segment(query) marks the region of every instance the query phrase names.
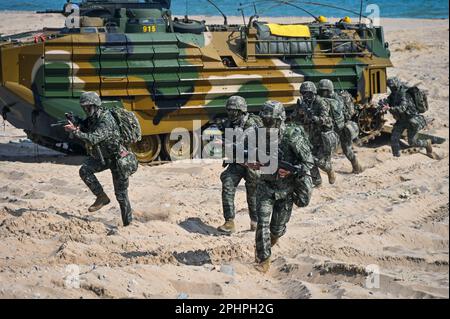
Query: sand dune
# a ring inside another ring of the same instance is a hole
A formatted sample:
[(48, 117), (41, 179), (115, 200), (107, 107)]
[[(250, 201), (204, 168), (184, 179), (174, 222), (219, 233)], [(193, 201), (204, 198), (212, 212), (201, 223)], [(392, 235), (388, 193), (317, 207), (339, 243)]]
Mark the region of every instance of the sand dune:
[[(371, 146), (356, 148), (367, 170), (360, 176), (350, 175), (350, 165), (341, 154), (333, 160), (339, 174), (337, 186), (326, 185), (315, 192), (310, 208), (295, 210), (286, 235), (273, 250), (274, 264), (269, 274), (262, 276), (253, 269), (254, 253), (254, 234), (247, 231), (249, 224), (245, 200), (245, 190), (242, 185), (237, 196), (238, 233), (232, 236), (222, 236), (214, 229), (222, 222), (219, 175), (222, 169), (220, 163), (194, 163), (182, 162), (156, 167), (142, 167), (131, 180), (130, 197), (136, 211), (136, 222), (127, 229), (120, 227), (120, 215), (117, 202), (93, 215), (85, 210), (94, 199), (78, 177), (80, 159), (61, 156), (23, 141), (24, 134), (6, 123), (4, 129), (0, 126), (0, 298), (323, 298), (449, 298), (448, 268), (449, 176), (448, 142), (436, 148), (441, 160), (434, 161), (419, 153), (404, 152), (400, 159), (393, 158), (385, 140), (381, 139)], [(391, 20), (383, 21), (391, 46), (395, 67), (391, 72), (414, 84), (419, 83), (429, 91), (431, 104), (429, 132), (448, 138), (449, 112), (448, 20)], [(49, 18), (26, 13), (0, 14), (0, 33), (22, 31), (13, 19), (26, 16), (28, 26), (37, 27), (47, 21), (57, 25), (61, 19), (56, 16)], [(376, 265), (380, 271), (380, 289), (367, 289), (368, 265)], [(103, 173), (98, 176), (109, 194), (113, 196), (110, 173)], [(80, 282), (70, 280), (78, 271)]]

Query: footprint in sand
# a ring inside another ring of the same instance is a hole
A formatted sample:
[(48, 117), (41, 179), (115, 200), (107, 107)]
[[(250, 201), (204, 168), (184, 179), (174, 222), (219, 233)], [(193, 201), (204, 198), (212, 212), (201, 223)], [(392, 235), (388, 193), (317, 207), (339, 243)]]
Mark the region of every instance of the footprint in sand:
[(43, 199), (45, 198), (45, 194), (44, 193), (32, 190), (30, 191), (29, 191), (22, 197), (25, 199)]
[(2, 186), (4, 187), (0, 187), (0, 194), (9, 194), (15, 196), (21, 196), (23, 194), (23, 190), (22, 189), (6, 186)]
[(54, 186), (56, 186), (60, 187), (68, 185), (68, 182), (67, 181), (55, 178), (51, 178), (48, 182), (50, 184)]

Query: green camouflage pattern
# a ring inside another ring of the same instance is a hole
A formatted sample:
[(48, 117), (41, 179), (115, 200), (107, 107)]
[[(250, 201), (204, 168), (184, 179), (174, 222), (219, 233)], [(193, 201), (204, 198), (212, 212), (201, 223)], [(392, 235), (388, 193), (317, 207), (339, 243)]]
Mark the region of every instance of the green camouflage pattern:
[(132, 214), (131, 205), (128, 198), (129, 177), (137, 170), (138, 162), (134, 154), (128, 153), (120, 143), (119, 127), (109, 110), (99, 108), (95, 114), (81, 123), (80, 130), (74, 132), (73, 137), (80, 140), (87, 145), (90, 155), (80, 169), (80, 176), (84, 182), (97, 197), (104, 193), (103, 188), (94, 174), (107, 170), (111, 170), (116, 198), (119, 204), (124, 225), (128, 225), (132, 219)]
[[(336, 89), (348, 90), (359, 103), (367, 103), (374, 94), (386, 92), (386, 68), (392, 66), (389, 51), (385, 45), (382, 27), (368, 27), (360, 28), (356, 25), (324, 24), (308, 23), (311, 34), (311, 39), (300, 39), (311, 46), (311, 51), (302, 53), (265, 54), (258, 52), (259, 37), (256, 20), (251, 26), (208, 26), (208, 30), (199, 34), (172, 32), (168, 22), (165, 27), (160, 25), (164, 21), (167, 12), (156, 8), (149, 11), (136, 11), (140, 16), (148, 14), (151, 18), (144, 21), (154, 21), (155, 28), (145, 25), (140, 28), (129, 28), (121, 24), (135, 22), (125, 17), (116, 21), (119, 25), (118, 31), (108, 32), (100, 28), (87, 31), (82, 27), (80, 32), (66, 33), (61, 30), (44, 32), (47, 40), (43, 42), (32, 38), (18, 37), (19, 44), (4, 41), (0, 43), (0, 112), (14, 125), (38, 136), (37, 142), (68, 142), (67, 135), (60, 129), (49, 126), (64, 118), (64, 113), (72, 111), (79, 116), (83, 115), (78, 103), (79, 96), (86, 91), (96, 91), (103, 100), (135, 112), (141, 126), (143, 139), (139, 149), (160, 144), (176, 128), (183, 128), (193, 132), (193, 120), (199, 121), (204, 128), (218, 117), (226, 117), (225, 104), (230, 96), (239, 95), (247, 100), (249, 112), (257, 112), (268, 99), (281, 101), (288, 111), (293, 109), (298, 98), (301, 83), (308, 80), (318, 83), (323, 77), (334, 81)], [(333, 39), (323, 39), (321, 31), (325, 29), (344, 33), (362, 48), (357, 52), (341, 52), (337, 50)], [(145, 161), (155, 157), (158, 147), (149, 156), (139, 158)]]
[[(257, 200), (256, 193), (259, 173), (245, 166), (235, 163), (230, 163), (220, 177), (222, 184), (222, 202), (224, 219), (227, 221), (234, 219), (236, 214), (235, 203), (235, 195), (239, 184), (244, 178), (249, 214), (251, 221), (257, 222), (257, 214), (256, 210), (257, 204)], [(239, 124), (234, 124), (228, 120), (222, 128), (224, 131), (226, 128), (241, 129), (244, 131), (251, 129), (257, 129), (262, 127), (263, 125), (260, 118), (256, 115), (247, 113), (243, 115)]]
[(405, 130), (407, 131), (408, 143), (410, 147), (418, 147), (423, 148), (427, 146), (427, 141), (419, 138), (419, 132), (427, 126), (425, 117), (420, 114), (412, 97), (408, 92), (408, 87), (402, 85), (400, 81), (394, 79), (389, 79), (397, 84), (397, 90), (393, 91), (388, 97), (387, 102), (390, 106), (389, 110), (396, 120), (392, 131), (391, 140), (391, 145), (393, 153), (398, 156), (400, 153), (401, 148), (400, 144), (400, 140)]
[[(286, 232), (286, 226), (290, 219), (294, 202), (294, 190), (298, 195), (303, 196), (303, 205), (306, 206), (309, 202), (312, 188), (310, 179), (303, 179), (297, 180), (297, 177), (292, 175), (285, 178), (280, 178), (277, 173), (273, 175), (261, 174), (261, 182), (258, 186), (257, 196), (258, 200), (258, 206), (257, 210), (258, 222), (256, 233), (256, 256), (261, 261), (267, 260), (271, 255), (271, 235), (278, 238), (283, 236)], [(311, 151), (311, 147), (307, 136), (302, 128), (294, 124), (283, 125), (280, 129), (279, 152), (279, 159), (297, 165), (304, 165), (307, 172), (314, 166), (314, 160)], [(306, 187), (300, 190), (299, 187)]]

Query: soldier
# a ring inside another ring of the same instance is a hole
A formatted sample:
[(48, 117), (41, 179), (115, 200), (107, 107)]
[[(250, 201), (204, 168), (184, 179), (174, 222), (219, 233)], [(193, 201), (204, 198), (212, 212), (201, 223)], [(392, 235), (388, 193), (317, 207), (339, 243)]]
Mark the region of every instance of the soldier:
[(352, 145), (353, 143), (351, 133), (347, 130), (347, 125), (351, 120), (351, 114), (347, 111), (343, 100), (336, 91), (335, 93), (333, 82), (327, 79), (324, 79), (319, 82), (319, 95), (323, 98), (332, 100), (330, 106), (333, 116), (334, 114), (334, 127), (336, 132), (339, 136), (340, 143), (343, 151), (346, 157), (352, 164), (354, 174), (359, 174), (363, 172), (363, 169), (358, 160), (353, 150)]
[[(280, 102), (274, 101), (269, 101), (264, 104), (260, 115), (262, 118), (265, 128), (278, 130), (278, 160), (301, 166), (303, 173), (295, 173), (279, 168), (275, 174), (271, 175), (261, 173), (260, 183), (258, 186), (258, 223), (256, 233), (256, 269), (264, 273), (268, 271), (270, 267), (270, 263), (271, 249), (286, 232), (286, 226), (290, 219), (294, 202), (294, 192), (301, 193), (306, 197), (312, 187), (312, 183), (309, 173), (314, 164), (314, 160), (311, 151), (311, 147), (307, 136), (302, 127), (292, 123), (285, 126), (286, 115), (284, 107)], [(303, 198), (300, 200), (304, 203), (309, 202), (309, 198)], [(308, 189), (296, 189), (299, 184)], [(302, 180), (298, 183), (298, 179)]]
[(312, 146), (312, 150), (316, 165), (311, 171), (315, 187), (319, 187), (322, 183), (322, 179), (320, 175), (319, 168), (327, 173), (330, 185), (336, 183), (336, 175), (332, 167), (331, 158), (333, 151), (332, 147), (333, 141), (326, 140), (332, 138), (337, 139), (333, 131), (334, 127), (330, 112), (330, 106), (324, 99), (317, 95), (317, 89), (314, 83), (307, 81), (302, 84), (300, 89), (301, 97), (297, 103), (297, 107), (292, 116), (292, 120), (296, 123), (302, 125), (309, 137), (310, 142)]
[(112, 173), (115, 194), (120, 206), (121, 213), (124, 226), (128, 226), (132, 221), (132, 209), (128, 197), (129, 176), (123, 172), (128, 170), (121, 164), (119, 164), (119, 160), (126, 157), (129, 161), (126, 165), (137, 167), (137, 161), (135, 157), (128, 156), (131, 155), (121, 143), (121, 138), (117, 122), (109, 111), (101, 107), (102, 101), (96, 92), (86, 92), (81, 95), (80, 100), (80, 104), (87, 116), (85, 120), (80, 123), (70, 123), (64, 128), (72, 136), (79, 139), (86, 144), (90, 157), (85, 161), (80, 170), (80, 177), (97, 198), (94, 204), (89, 207), (89, 212), (94, 212), (99, 210), (110, 203), (110, 199), (106, 194), (98, 180), (94, 174), (110, 169)]
[[(221, 174), (222, 188), (222, 197), (223, 211), (225, 222), (222, 226), (218, 227), (219, 231), (230, 234), (236, 231), (234, 219), (236, 214), (234, 201), (237, 188), (241, 180), (245, 179), (245, 184), (247, 195), (248, 208), (251, 222), (250, 223), (250, 230), (255, 232), (257, 223), (256, 202), (256, 193), (258, 173), (243, 164), (233, 163), (228, 165), (223, 164), (227, 169)], [(223, 125), (223, 129), (229, 128), (236, 129), (241, 129), (245, 131), (249, 129), (257, 129), (262, 126), (262, 122), (258, 116), (248, 113), (248, 109), (246, 100), (239, 96), (232, 96), (227, 100), (226, 109), (229, 117)]]
[(426, 127), (426, 120), (420, 113), (416, 104), (412, 96), (408, 93), (409, 88), (401, 82), (397, 77), (388, 79), (387, 84), (391, 92), (386, 102), (384, 110), (389, 110), (395, 119), (396, 122), (393, 128), (391, 142), (392, 150), (394, 157), (400, 157), (400, 139), (404, 131), (407, 130), (408, 134), (408, 142), (410, 147), (415, 147), (426, 148), (427, 154), (430, 158), (435, 158), (433, 151), (431, 140), (422, 140), (418, 139), (418, 132)]

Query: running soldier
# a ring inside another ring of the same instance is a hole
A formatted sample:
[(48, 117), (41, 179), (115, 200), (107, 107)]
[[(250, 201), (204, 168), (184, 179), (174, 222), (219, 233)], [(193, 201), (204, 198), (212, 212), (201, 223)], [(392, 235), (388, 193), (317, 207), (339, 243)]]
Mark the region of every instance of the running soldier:
[[(242, 163), (232, 163), (227, 165), (225, 163), (226, 170), (221, 174), (222, 188), (222, 195), (223, 213), (225, 222), (222, 226), (218, 227), (219, 231), (230, 234), (236, 232), (235, 221), (236, 210), (235, 207), (235, 195), (239, 184), (244, 178), (247, 195), (247, 200), (250, 219), (250, 230), (255, 232), (257, 223), (256, 200), (256, 193), (258, 174), (255, 170), (249, 168)], [(242, 129), (243, 132), (254, 129), (256, 134), (257, 129), (262, 126), (261, 119), (256, 115), (248, 113), (248, 108), (246, 100), (239, 96), (232, 96), (227, 100), (226, 109), (228, 114), (228, 118), (221, 129)]]
[(333, 100), (330, 105), (332, 118), (333, 116), (335, 130), (338, 135), (343, 152), (348, 160), (351, 162), (354, 174), (359, 174), (363, 172), (363, 169), (358, 160), (352, 146), (353, 142), (352, 129), (351, 121), (352, 117), (351, 111), (347, 110), (345, 103), (339, 94), (335, 92), (333, 82), (327, 79), (324, 79), (319, 82), (319, 95), (323, 98)]
[(336, 180), (336, 175), (331, 162), (331, 157), (338, 143), (338, 138), (334, 130), (333, 120), (330, 114), (330, 105), (326, 100), (317, 95), (317, 89), (314, 83), (307, 81), (302, 84), (300, 89), (301, 97), (297, 104), (297, 108), (292, 115), (292, 122), (302, 125), (309, 137), (310, 142), (312, 146), (312, 150), (316, 165), (311, 171), (315, 187), (320, 187), (322, 184), (319, 168), (327, 173), (330, 184), (335, 184)]
[(425, 93), (415, 87), (410, 88), (401, 82), (397, 77), (388, 79), (387, 84), (391, 92), (384, 104), (384, 111), (390, 111), (396, 121), (393, 128), (391, 142), (392, 150), (394, 157), (400, 157), (400, 140), (404, 131), (407, 130), (409, 147), (414, 147), (425, 148), (429, 157), (434, 159), (436, 157), (433, 151), (431, 140), (422, 140), (418, 138), (418, 133), (427, 126), (425, 117), (420, 113), (425, 113), (428, 109), (428, 104)]
[(314, 165), (314, 161), (309, 140), (302, 127), (292, 123), (285, 126), (286, 114), (283, 105), (276, 101), (268, 101), (264, 105), (260, 115), (266, 129), (274, 129), (277, 134), (278, 154), (278, 161), (288, 163), (298, 168), (292, 171), (282, 168), (280, 164), (276, 173), (271, 175), (262, 173), (257, 193), (258, 203), (258, 223), (256, 233), (256, 269), (264, 273), (268, 271), (270, 266), (271, 249), (286, 232), (286, 226), (290, 219), (294, 203), (301, 207), (307, 206), (311, 197), (312, 182), (309, 174)]
[(99, 210), (110, 203), (110, 199), (104, 191), (103, 188), (94, 174), (110, 169), (112, 173), (114, 187), (116, 198), (119, 203), (122, 217), (123, 225), (128, 226), (132, 221), (132, 210), (128, 196), (129, 176), (137, 170), (138, 163), (136, 157), (121, 144), (121, 137), (119, 127), (115, 119), (109, 110), (102, 108), (102, 101), (96, 92), (86, 92), (81, 95), (80, 100), (80, 104), (87, 116), (85, 120), (75, 123), (69, 122), (69, 125), (65, 126), (65, 130), (71, 133), (71, 136), (80, 140), (85, 143), (90, 157), (85, 161), (80, 170), (80, 177), (97, 198), (94, 204), (89, 207), (89, 212), (94, 212)]

